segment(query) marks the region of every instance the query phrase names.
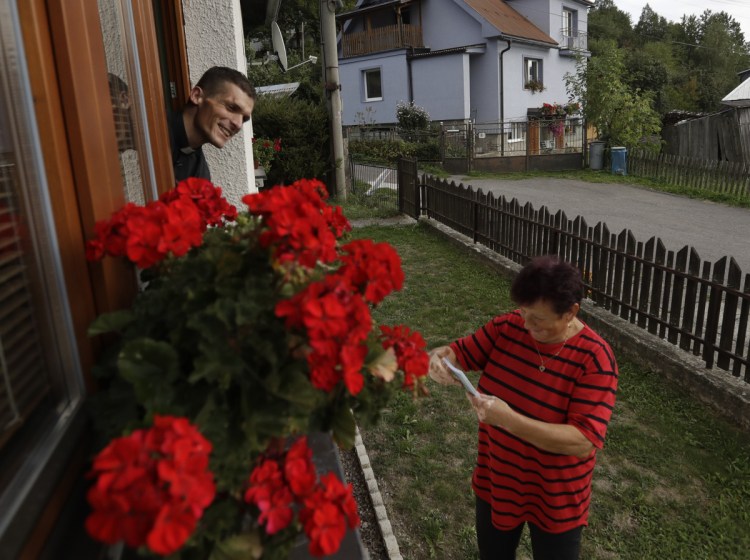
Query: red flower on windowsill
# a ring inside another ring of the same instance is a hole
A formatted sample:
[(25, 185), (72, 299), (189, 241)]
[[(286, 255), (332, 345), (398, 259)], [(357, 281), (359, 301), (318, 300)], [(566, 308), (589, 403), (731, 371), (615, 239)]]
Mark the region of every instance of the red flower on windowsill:
[[(336, 552), (347, 530), (358, 525), (357, 508), (349, 488), (333, 475), (317, 476), (303, 432), (328, 431), (340, 445), (353, 446), (356, 412), (363, 422), (374, 422), (392, 394), (403, 388), (423, 393), (428, 361), (422, 336), (404, 326), (376, 328), (370, 309), (404, 286), (404, 275), (398, 255), (390, 245), (367, 240), (341, 241), (351, 227), (340, 208), (327, 204), (328, 192), (321, 181), (305, 179), (242, 198), (249, 210), (240, 213), (223, 198), (219, 188), (206, 181), (191, 178), (147, 206), (128, 205), (96, 225), (95, 238), (87, 244), (87, 255), (94, 261), (109, 256), (124, 257), (140, 267), (144, 288), (129, 309), (102, 316), (91, 327), (92, 334), (115, 331), (114, 345), (97, 369), (106, 390), (91, 398), (95, 421), (104, 421), (110, 442), (94, 461), (92, 475), (96, 480), (88, 495), (93, 512), (85, 524), (92, 537), (107, 543), (120, 541), (154, 555), (182, 554), (200, 559), (238, 551), (235, 557), (283, 557), (300, 532), (308, 536), (310, 553), (318, 557)], [(152, 417), (155, 425), (118, 437), (130, 428), (150, 426)]]

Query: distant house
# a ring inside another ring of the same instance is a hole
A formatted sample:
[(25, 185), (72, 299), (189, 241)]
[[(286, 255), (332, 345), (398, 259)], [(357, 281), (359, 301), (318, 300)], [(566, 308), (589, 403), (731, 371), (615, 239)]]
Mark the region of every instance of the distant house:
[(587, 11), (595, 3), (590, 0), (360, 0), (355, 9), (337, 16), (342, 26), (339, 44), (339, 61), (343, 108), (342, 121), (344, 125), (394, 123), (397, 102), (411, 101), (426, 108), (433, 121), (472, 121), (482, 123), (525, 119), (529, 111), (541, 107), (543, 103), (563, 103), (568, 101), (564, 80), (565, 73), (575, 73), (575, 56), (587, 56)]
[(706, 115), (688, 115), (676, 122), (666, 123), (662, 133), (665, 143), (663, 151), (668, 154), (711, 160), (750, 163), (750, 71), (746, 70), (738, 75), (743, 81), (722, 99), (723, 109), (715, 113)]

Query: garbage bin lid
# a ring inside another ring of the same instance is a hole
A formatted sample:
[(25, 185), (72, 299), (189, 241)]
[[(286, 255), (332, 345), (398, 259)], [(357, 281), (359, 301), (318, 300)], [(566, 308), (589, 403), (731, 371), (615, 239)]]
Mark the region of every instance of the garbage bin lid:
[(611, 150), (626, 150), (626, 147), (620, 146), (616, 146), (618, 147), (611, 147)]

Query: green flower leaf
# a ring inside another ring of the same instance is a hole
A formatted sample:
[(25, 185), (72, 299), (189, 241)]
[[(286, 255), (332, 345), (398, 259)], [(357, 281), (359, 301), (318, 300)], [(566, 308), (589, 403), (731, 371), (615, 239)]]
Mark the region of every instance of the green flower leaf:
[(120, 332), (135, 320), (135, 314), (129, 309), (127, 310), (121, 310), (108, 313), (101, 315), (95, 319), (89, 327), (87, 334), (91, 337), (106, 333), (116, 332)]
[(179, 377), (179, 361), (176, 351), (169, 343), (146, 338), (140, 338), (127, 343), (121, 350), (117, 363), (120, 376), (125, 380), (132, 384), (138, 401), (152, 411), (163, 411), (174, 410), (175, 403), (174, 394), (174, 381)]
[(356, 424), (354, 416), (348, 405), (343, 405), (337, 410), (333, 419), (332, 429), (334, 441), (341, 447), (345, 449), (349, 449), (353, 447), (356, 433)]
[(294, 372), (290, 375), (285, 376), (284, 381), (276, 387), (275, 392), (277, 395), (294, 404), (307, 409), (313, 409), (318, 402), (321, 394), (314, 388), (305, 374), (301, 372)]

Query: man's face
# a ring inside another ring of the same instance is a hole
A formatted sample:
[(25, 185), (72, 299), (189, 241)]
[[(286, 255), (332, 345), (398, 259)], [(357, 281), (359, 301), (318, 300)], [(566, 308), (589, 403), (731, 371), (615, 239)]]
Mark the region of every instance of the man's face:
[(202, 143), (209, 143), (218, 148), (222, 148), (229, 139), (240, 131), (242, 125), (250, 119), (254, 105), (254, 100), (233, 83), (225, 83), (223, 88), (210, 97), (206, 96), (201, 88), (195, 87), (191, 92), (190, 99), (198, 106), (193, 123), (196, 133), (201, 137)]

